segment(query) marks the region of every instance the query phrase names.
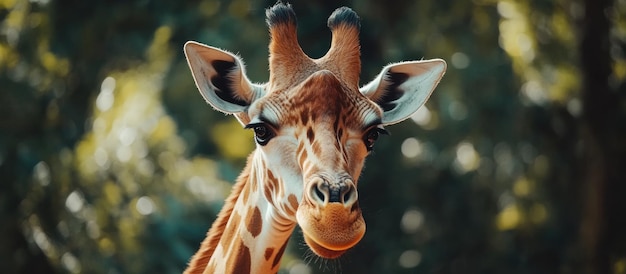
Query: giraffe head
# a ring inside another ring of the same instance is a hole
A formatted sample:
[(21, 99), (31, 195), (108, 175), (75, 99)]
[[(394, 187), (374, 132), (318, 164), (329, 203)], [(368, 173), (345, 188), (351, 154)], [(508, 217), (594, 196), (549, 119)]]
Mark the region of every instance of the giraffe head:
[(358, 203), (357, 182), (366, 158), (380, 134), (386, 133), (384, 126), (400, 122), (406, 119), (425, 103), (445, 72), (446, 63), (439, 59), (397, 63), (386, 66), (373, 81), (359, 89), (360, 62), (359, 17), (349, 8), (339, 8), (327, 20), (332, 33), (331, 48), (322, 58), (311, 59), (301, 49), (296, 36), (296, 16), (290, 5), (279, 3), (266, 11), (271, 40), (269, 50), (270, 80), (264, 84), (253, 84), (247, 78), (242, 60), (237, 56), (222, 50), (194, 42), (187, 42), (184, 50), (196, 84), (204, 99), (217, 110), (236, 116), (243, 126), (254, 131), (257, 146), (252, 159), (263, 166), (263, 171), (252, 175), (264, 178), (262, 185), (258, 188), (279, 223), (297, 222), (301, 228), (306, 242), (313, 252), (324, 258), (336, 258), (360, 241), (365, 232), (365, 224)]

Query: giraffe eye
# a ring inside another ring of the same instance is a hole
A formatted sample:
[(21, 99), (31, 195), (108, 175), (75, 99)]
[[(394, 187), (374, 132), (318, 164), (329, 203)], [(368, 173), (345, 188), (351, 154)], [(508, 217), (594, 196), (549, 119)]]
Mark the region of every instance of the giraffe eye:
[(369, 151), (373, 150), (373, 148), (375, 141), (379, 138), (380, 134), (383, 134), (388, 135), (388, 131), (382, 128), (378, 127), (374, 127), (369, 130), (368, 130), (364, 136), (364, 142), (367, 149)]
[(258, 123), (256, 124), (250, 124), (245, 127), (246, 128), (252, 128), (254, 132), (255, 136), (255, 139), (258, 144), (262, 146), (266, 145), (275, 134), (274, 133), (270, 127), (263, 123)]

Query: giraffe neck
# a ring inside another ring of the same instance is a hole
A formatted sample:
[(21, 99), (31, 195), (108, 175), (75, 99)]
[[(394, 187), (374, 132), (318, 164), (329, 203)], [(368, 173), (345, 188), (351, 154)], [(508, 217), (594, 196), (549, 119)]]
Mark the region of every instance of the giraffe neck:
[(247, 164), (233, 188), (232, 192), (208, 233), (199, 250), (194, 256), (185, 273), (277, 273), (281, 258), (296, 223), (295, 218), (295, 213), (297, 209), (297, 198), (292, 195), (285, 201), (263, 190), (269, 185), (280, 187), (277, 180), (270, 171), (266, 169), (262, 155), (256, 151), (248, 158)]

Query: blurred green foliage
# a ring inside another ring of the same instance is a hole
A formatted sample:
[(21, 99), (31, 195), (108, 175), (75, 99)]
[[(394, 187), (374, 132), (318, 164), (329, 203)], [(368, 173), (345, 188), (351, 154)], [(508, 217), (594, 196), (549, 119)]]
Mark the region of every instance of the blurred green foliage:
[[(448, 72), (428, 103), (408, 121), (390, 128), (393, 135), (382, 140), (368, 160), (360, 185), (360, 202), (368, 227), (364, 240), (336, 262), (309, 258), (297, 229), (282, 264), (284, 273), (626, 273), (626, 227), (623, 215), (626, 176), (619, 167), (625, 166), (626, 127), (626, 1), (520, 0), (426, 1), (396, 0), (392, 1), (325, 1), (292, 3), (298, 15), (300, 43), (311, 57), (323, 56), (331, 40), (325, 19), (337, 6), (350, 6), (362, 17), (362, 83), (369, 81), (389, 62), (443, 57), (449, 64)], [(0, 236), (0, 269), (7, 273), (180, 273), (202, 239), (254, 144), (250, 134), (233, 119), (212, 110), (197, 93), (182, 53), (182, 45), (190, 39), (238, 53), (245, 59), (251, 80), (261, 82), (268, 78), (267, 61), (268, 36), (263, 11), (274, 2), (238, 0), (147, 1), (0, 0)], [(592, 110), (598, 108), (593, 98), (606, 95), (615, 100), (606, 106), (607, 119), (595, 119)], [(589, 34), (599, 34), (598, 51), (580, 52)], [(607, 74), (585, 62), (585, 56), (607, 63)], [(594, 13), (608, 24), (592, 25)], [(605, 86), (588, 85), (592, 79), (603, 79)]]

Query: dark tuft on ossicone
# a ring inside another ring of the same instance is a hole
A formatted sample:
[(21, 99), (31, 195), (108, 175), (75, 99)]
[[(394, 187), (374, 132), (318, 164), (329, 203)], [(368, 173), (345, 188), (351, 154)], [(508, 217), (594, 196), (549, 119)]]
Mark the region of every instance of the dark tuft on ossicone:
[(328, 19), (328, 26), (331, 30), (338, 26), (342, 24), (347, 24), (356, 27), (360, 29), (360, 19), (358, 15), (351, 9), (347, 7), (340, 7), (333, 12)]
[(267, 25), (271, 28), (279, 24), (289, 23), (293, 24), (297, 24), (296, 14), (292, 8), (291, 4), (285, 4), (280, 1), (270, 8), (266, 9), (266, 21)]

